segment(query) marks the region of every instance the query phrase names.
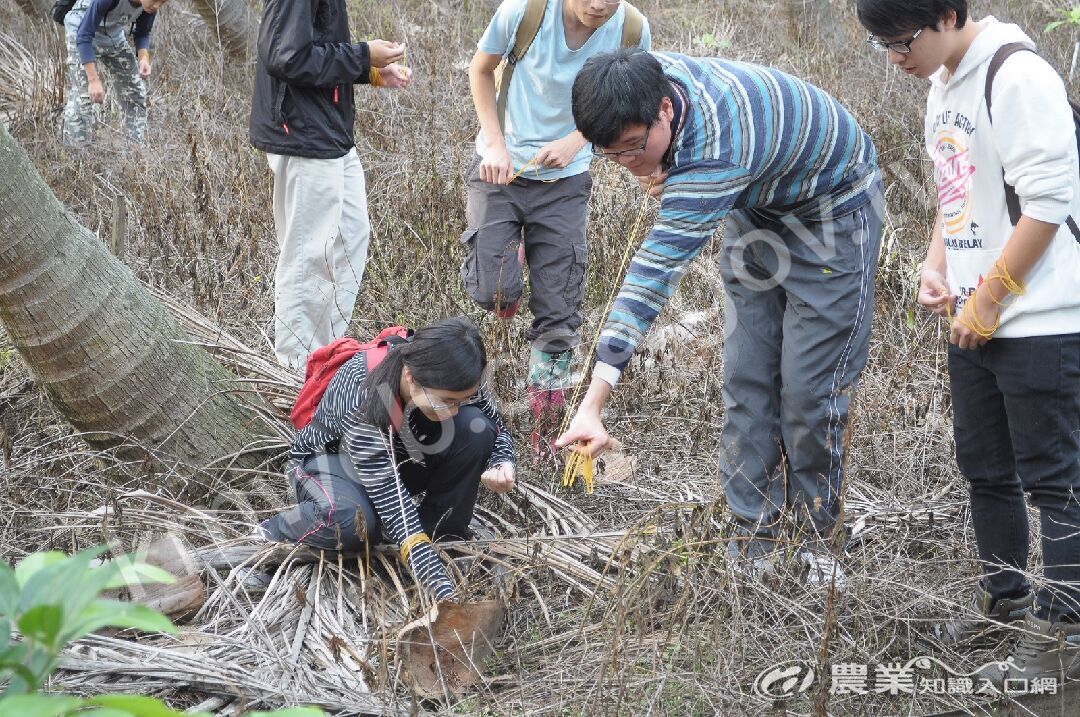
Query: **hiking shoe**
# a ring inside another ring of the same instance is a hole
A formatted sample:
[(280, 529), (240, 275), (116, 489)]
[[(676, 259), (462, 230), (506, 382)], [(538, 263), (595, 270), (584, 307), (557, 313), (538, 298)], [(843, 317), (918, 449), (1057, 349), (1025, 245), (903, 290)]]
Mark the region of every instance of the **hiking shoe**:
[(474, 517), (468, 527), (469, 534), (467, 540), (473, 541), (475, 540), (488, 541), (496, 539), (496, 534), (494, 530), (481, 522)]
[(248, 593), (261, 593), (267, 590), (273, 578), (273, 574), (263, 569), (244, 566), (235, 569), (233, 575), (238, 586)]
[(804, 578), (805, 584), (810, 587), (821, 588), (833, 588), (842, 592), (846, 586), (846, 574), (837, 555), (830, 551), (824, 541), (812, 541), (799, 548), (798, 557), (806, 571)]
[(1060, 688), (1067, 679), (1080, 679), (1080, 624), (1054, 623), (1039, 618), (1029, 609), (1023, 616), (1023, 627), (1019, 641), (1011, 652), (1006, 662), (991, 663), (980, 670), (980, 677), (988, 679), (999, 689), (1017, 691), (1024, 685), (1029, 689), (1035, 680), (1055, 680)]
[[(454, 563), (463, 576), (470, 577), (476, 577), (481, 574), (489, 576), (499, 590), (505, 589), (506, 567), (502, 562), (496, 559), (488, 559), (490, 555), (482, 542), (481, 544), (472, 546), (468, 554), (458, 556), (453, 558)], [(498, 539), (495, 530), (482, 523), (474, 516), (468, 527), (468, 541), (492, 541)], [(484, 551), (484, 555), (478, 555), (476, 551)]]
[(1030, 591), (1024, 595), (1016, 598), (1000, 598), (996, 600), (979, 583), (971, 597), (970, 604), (959, 617), (936, 625), (933, 630), (933, 638), (938, 644), (955, 651), (963, 651), (983, 648), (1004, 637), (1004, 625), (1022, 620), (1034, 604), (1034, 593)]
[(783, 554), (782, 544), (772, 535), (756, 535), (743, 529), (736, 529), (735, 534), (729, 539), (726, 549), (727, 556), (735, 572), (746, 577), (755, 579), (775, 573)]
[(258, 541), (277, 542), (263, 522), (255, 525), (250, 533), (246, 537)]

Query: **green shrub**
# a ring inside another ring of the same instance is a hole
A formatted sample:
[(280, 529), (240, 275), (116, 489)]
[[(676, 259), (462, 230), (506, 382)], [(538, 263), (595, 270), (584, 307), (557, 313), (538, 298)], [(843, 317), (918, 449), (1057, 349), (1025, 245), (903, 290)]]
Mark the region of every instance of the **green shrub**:
[(1070, 9), (1061, 9), (1060, 13), (1064, 18), (1051, 22), (1045, 27), (1044, 32), (1050, 32), (1065, 25), (1069, 25), (1075, 28), (1080, 26), (1080, 6), (1075, 6)]
[[(182, 717), (184, 713), (170, 709), (160, 700), (143, 696), (105, 695), (86, 698), (37, 692), (57, 666), (60, 653), (68, 644), (104, 627), (175, 634), (176, 629), (165, 616), (141, 605), (99, 597), (103, 591), (138, 584), (174, 582), (172, 577), (162, 569), (136, 562), (130, 555), (95, 565), (105, 548), (97, 547), (68, 556), (58, 552), (35, 553), (22, 560), (14, 569), (0, 562), (0, 687), (0, 717)], [(262, 712), (249, 713), (248, 717), (272, 714), (276, 717), (321, 717), (321, 709), (295, 708), (270, 713)]]

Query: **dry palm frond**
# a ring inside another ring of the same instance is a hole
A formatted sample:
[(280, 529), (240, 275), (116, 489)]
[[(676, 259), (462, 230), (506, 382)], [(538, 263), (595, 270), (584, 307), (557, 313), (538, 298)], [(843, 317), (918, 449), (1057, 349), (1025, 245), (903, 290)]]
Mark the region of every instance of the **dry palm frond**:
[[(845, 486), (845, 521), (859, 541), (844, 559), (849, 588), (843, 595), (804, 586), (793, 542), (773, 581), (738, 576), (725, 556), (730, 515), (720, 504), (717, 452), (724, 416), (722, 331), (737, 320), (723, 305), (722, 240), (708, 242), (619, 383), (605, 416), (612, 434), (624, 437), (631, 466), (599, 466), (594, 494), (562, 491), (548, 467), (522, 463), (514, 492), (482, 498), (477, 512), (498, 536), (494, 541), (441, 547), (455, 581), (474, 595), (497, 595), (511, 605), (504, 639), (488, 668), (489, 682), (452, 710), (459, 715), (726, 715), (763, 713), (771, 708), (750, 693), (756, 674), (790, 659), (818, 662), (820, 676), (837, 663), (878, 665), (922, 653), (916, 642), (941, 616), (962, 613), (980, 568), (966, 505), (966, 483), (955, 468), (943, 323), (920, 314), (911, 297), (936, 197), (920, 134), (926, 91), (869, 59), (859, 42), (836, 43), (828, 54), (785, 41), (784, 24), (750, 0), (716, 3), (643, 1), (656, 49), (760, 62), (804, 77), (842, 101), (874, 140), (886, 182), (885, 236), (877, 271), (871, 355), (861, 376)], [(224, 58), (217, 40), (182, 6), (172, 6), (158, 20), (147, 148), (130, 147), (119, 140), (105, 151), (71, 152), (61, 146), (55, 118), (63, 92), (64, 46), (56, 24), (0, 2), (0, 28), (33, 53), (35, 68), (29, 75), (25, 52), (0, 56), (0, 71), (32, 78), (33, 100), (25, 103), (26, 80), (0, 75), (0, 89), (22, 98), (11, 126), (58, 197), (86, 226), (103, 228), (118, 194), (130, 210), (124, 260), (137, 275), (169, 295), (192, 340), (207, 347), (238, 376), (223, 389), (258, 393), (272, 405), (259, 415), (279, 452), (258, 471), (202, 471), (149, 467), (115, 452), (92, 451), (51, 409), (2, 335), (0, 348), (0, 550), (12, 561), (33, 550), (70, 550), (105, 541), (134, 545), (172, 531), (203, 551), (243, 548), (238, 536), (287, 500), (279, 456), (291, 433), (285, 418), (300, 377), (281, 370), (271, 359), (264, 330), (275, 308), (270, 276), (277, 258), (269, 168), (249, 144), (250, 66)], [(209, 591), (203, 611), (178, 640), (144, 637), (132, 644), (98, 643), (99, 663), (69, 663), (57, 688), (153, 693), (226, 716), (310, 700), (344, 713), (409, 707), (410, 689), (397, 678), (390, 628), (413, 619), (422, 601), (396, 556), (375, 551), (368, 573), (354, 556), (275, 555), (254, 547), (245, 558), (278, 576), (267, 597), (242, 591), (230, 567), (203, 570)], [(465, 70), (494, 4), (402, 0), (380, 5), (349, 3), (354, 36), (406, 41), (414, 80), (406, 93), (357, 88), (357, 150), (364, 163), (373, 240), (352, 329), (365, 337), (382, 326), (465, 313), (475, 318), (489, 347), (505, 352), (493, 381), (514, 438), (528, 440), (528, 408), (523, 396), (529, 320), (497, 321), (478, 309), (461, 287), (464, 177), (474, 153), (475, 121)], [(595, 336), (643, 194), (621, 166), (593, 165), (582, 337)], [(965, 696), (830, 695), (824, 682), (821, 694), (785, 702), (790, 714), (885, 715), (983, 710)], [(1054, 3), (1002, 0), (1000, 12), (1029, 30), (1046, 27)], [(1074, 42), (1068, 34), (1047, 33), (1039, 50), (1056, 68), (1067, 68)], [(186, 482), (202, 516), (136, 495), (139, 489), (184, 502), (173, 484)], [(834, 2), (837, 23), (853, 40), (861, 36), (855, 13)], [(1005, 655), (945, 655), (954, 667)], [(105, 138), (120, 134), (116, 116), (104, 117)], [(1041, 579), (1038, 542), (1032, 541), (1033, 579)]]
[(31, 104), (33, 98), (35, 81), (40, 75), (40, 68), (33, 55), (13, 37), (6, 33), (0, 33), (0, 119), (9, 120), (17, 115)]
[(238, 383), (248, 384), (272, 405), (282, 411), (282, 419), (291, 408), (302, 382), (303, 377), (283, 367), (267, 355), (248, 346), (189, 305), (166, 292), (148, 285), (147, 289), (175, 316), (195, 343), (208, 351), (238, 376)]

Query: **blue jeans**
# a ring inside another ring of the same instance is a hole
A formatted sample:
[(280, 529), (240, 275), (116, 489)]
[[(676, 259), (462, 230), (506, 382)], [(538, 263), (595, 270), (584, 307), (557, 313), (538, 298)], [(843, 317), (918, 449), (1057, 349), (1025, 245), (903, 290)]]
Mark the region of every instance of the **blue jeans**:
[(1035, 600), (1039, 617), (1055, 622), (1080, 618), (1080, 404), (1080, 334), (1018, 338), (996, 338), (974, 351), (949, 347), (948, 362), (951, 384), (957, 464), (970, 485), (971, 513), (981, 565), (983, 586), (995, 598), (1020, 596), (1030, 589), (1023, 572), (1028, 564), (1028, 522), (1025, 493), (1039, 510), (1045, 583)]

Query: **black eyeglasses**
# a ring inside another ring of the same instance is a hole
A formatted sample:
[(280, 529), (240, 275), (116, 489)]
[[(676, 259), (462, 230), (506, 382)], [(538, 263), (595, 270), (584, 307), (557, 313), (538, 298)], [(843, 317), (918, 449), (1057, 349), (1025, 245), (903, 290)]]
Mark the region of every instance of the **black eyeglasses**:
[(619, 151), (606, 151), (595, 146), (591, 149), (594, 156), (612, 161), (616, 161), (621, 157), (633, 157), (642, 155), (645, 151), (651, 134), (651, 126), (650, 126), (640, 147)]
[(918, 38), (925, 28), (920, 28), (907, 40), (901, 41), (885, 42), (878, 37), (872, 34), (868, 35), (866, 41), (869, 46), (877, 50), (884, 51), (893, 51), (899, 54), (910, 54), (912, 43)]

